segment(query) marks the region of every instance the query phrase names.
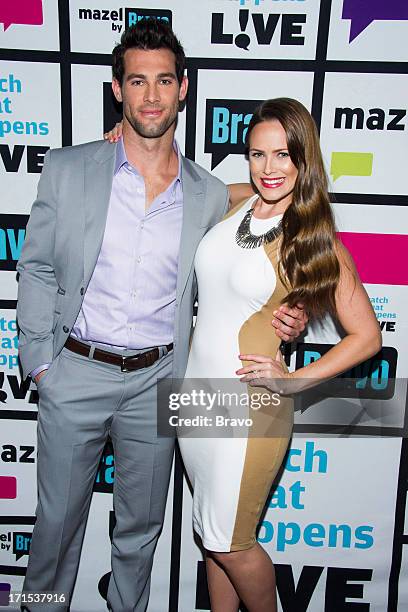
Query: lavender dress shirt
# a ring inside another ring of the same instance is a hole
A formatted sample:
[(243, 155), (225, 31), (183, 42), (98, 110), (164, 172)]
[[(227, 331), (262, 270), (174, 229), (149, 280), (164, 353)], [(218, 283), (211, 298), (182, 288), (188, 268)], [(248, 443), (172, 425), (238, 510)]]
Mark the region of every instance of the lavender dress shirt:
[(112, 189), (103, 241), (96, 265), (84, 297), (83, 303), (72, 333), (79, 339), (127, 349), (139, 349), (168, 344), (173, 340), (179, 246), (182, 222), (183, 196), (181, 178), (181, 154), (175, 142), (179, 163), (177, 176), (165, 191), (158, 196), (146, 211), (145, 204), (145, 186), (143, 177), (127, 160), (122, 138), (118, 143)]
[[(145, 186), (143, 177), (127, 160), (122, 138), (117, 145), (115, 168), (104, 236), (97, 262), (85, 294), (82, 306), (71, 334), (78, 339), (124, 349), (140, 349), (168, 344), (173, 341), (178, 260), (182, 221), (183, 199), (181, 176), (181, 156), (178, 145), (174, 143), (179, 162), (178, 175), (164, 192), (157, 197), (146, 211), (145, 204)], [(43, 364), (31, 372), (32, 379), (41, 371), (47, 368), (49, 364)]]

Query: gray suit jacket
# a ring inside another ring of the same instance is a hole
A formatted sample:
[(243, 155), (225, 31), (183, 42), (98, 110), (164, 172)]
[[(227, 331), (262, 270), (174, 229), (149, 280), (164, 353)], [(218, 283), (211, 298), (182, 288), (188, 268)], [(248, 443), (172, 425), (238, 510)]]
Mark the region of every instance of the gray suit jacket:
[[(26, 238), (17, 268), (20, 275), (19, 281), (17, 315), (20, 330), (19, 343), (19, 355), (25, 377), (38, 366), (52, 361), (64, 346), (79, 313), (85, 292), (95, 266), (103, 238), (113, 178), (116, 147), (102, 140), (77, 146), (48, 151), (38, 188), (38, 196), (33, 205), (27, 229)], [(198, 243), (209, 228), (220, 220), (227, 210), (228, 200), (227, 190), (224, 184), (195, 163), (183, 157), (182, 164), (182, 177), (184, 206), (177, 281), (177, 299), (174, 339), (174, 354), (173, 377), (183, 378), (187, 361), (192, 321), (192, 311), (197, 289), (194, 275), (193, 260)]]

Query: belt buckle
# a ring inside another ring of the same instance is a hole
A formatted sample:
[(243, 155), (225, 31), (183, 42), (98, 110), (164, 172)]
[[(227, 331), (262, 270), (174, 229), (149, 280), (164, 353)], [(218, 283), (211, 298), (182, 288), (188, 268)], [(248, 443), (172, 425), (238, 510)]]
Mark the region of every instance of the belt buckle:
[(127, 367), (126, 366), (126, 356), (122, 356), (121, 371), (123, 372), (127, 372), (129, 371)]

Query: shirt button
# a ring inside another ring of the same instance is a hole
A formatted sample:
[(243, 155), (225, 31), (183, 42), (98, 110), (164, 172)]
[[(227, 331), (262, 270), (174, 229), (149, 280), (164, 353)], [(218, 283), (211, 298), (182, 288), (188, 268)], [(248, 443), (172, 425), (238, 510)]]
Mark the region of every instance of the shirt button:
[(81, 287), (80, 291), (80, 295), (83, 296), (85, 291), (84, 292), (84, 287)]
[(144, 189), (140, 187), (136, 189), (136, 190), (138, 194), (142, 194), (144, 190), (142, 190)]
[(68, 327), (64, 325), (63, 327), (63, 331), (66, 333), (70, 332), (69, 331), (69, 328)]
[(139, 256), (137, 259), (137, 263), (140, 264), (142, 260), (143, 259)]
[(144, 227), (144, 221), (141, 221), (140, 226), (142, 230)]

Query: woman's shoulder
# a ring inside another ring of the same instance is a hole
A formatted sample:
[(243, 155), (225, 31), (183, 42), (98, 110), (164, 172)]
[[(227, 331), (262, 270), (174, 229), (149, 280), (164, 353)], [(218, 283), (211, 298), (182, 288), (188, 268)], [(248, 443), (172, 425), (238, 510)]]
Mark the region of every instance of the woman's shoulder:
[(224, 219), (230, 218), (241, 211), (248, 210), (252, 205), (257, 196), (255, 195), (250, 196), (252, 197), (247, 197), (234, 205), (229, 210), (224, 217)]

